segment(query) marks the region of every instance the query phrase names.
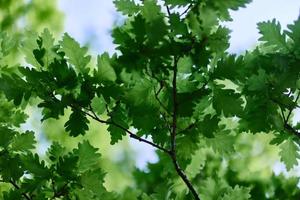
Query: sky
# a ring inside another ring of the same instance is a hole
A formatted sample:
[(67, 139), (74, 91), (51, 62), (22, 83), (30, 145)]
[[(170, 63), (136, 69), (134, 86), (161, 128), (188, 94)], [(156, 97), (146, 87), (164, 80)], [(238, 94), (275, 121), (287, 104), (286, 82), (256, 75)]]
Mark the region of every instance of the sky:
[[(115, 25), (119, 23), (120, 18), (120, 14), (117, 13), (111, 0), (59, 0), (59, 8), (65, 13), (65, 32), (67, 32), (83, 45), (89, 44), (93, 53), (100, 54), (106, 51), (110, 53), (114, 53), (114, 47), (110, 33), (111, 28)], [(286, 25), (291, 23), (298, 18), (300, 7), (300, 0), (253, 0), (253, 2), (240, 10), (230, 12), (234, 21), (223, 24), (232, 30), (231, 35), (229, 52), (238, 54), (242, 53), (246, 50), (254, 47), (259, 37), (256, 23), (263, 21), (271, 20), (275, 18), (280, 22), (282, 27), (286, 29)], [(134, 140), (130, 140), (133, 148), (137, 152), (136, 165), (140, 168), (144, 168), (147, 162), (156, 162), (157, 158), (152, 147), (138, 142)]]
[[(65, 31), (69, 33), (82, 44), (89, 44), (95, 53), (101, 53), (105, 51), (112, 53), (113, 51), (113, 47), (112, 40), (109, 34), (111, 29), (117, 22), (119, 14), (115, 10), (112, 0), (59, 0), (59, 8), (65, 13)], [(300, 0), (253, 0), (253, 2), (240, 10), (231, 12), (234, 21), (224, 24), (232, 30), (229, 51), (233, 53), (239, 53), (252, 47), (259, 37), (256, 24), (262, 21), (272, 20), (274, 18), (278, 19), (283, 27), (297, 19), (299, 15), (300, 5)]]

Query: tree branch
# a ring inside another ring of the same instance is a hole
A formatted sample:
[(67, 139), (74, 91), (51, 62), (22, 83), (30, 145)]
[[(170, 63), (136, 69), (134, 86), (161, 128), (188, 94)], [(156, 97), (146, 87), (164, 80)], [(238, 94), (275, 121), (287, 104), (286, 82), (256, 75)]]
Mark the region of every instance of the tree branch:
[(172, 123), (171, 142), (171, 151), (170, 156), (172, 160), (174, 166), (177, 173), (181, 178), (189, 189), (192, 194), (193, 195), (195, 200), (200, 200), (200, 198), (197, 193), (191, 182), (189, 180), (184, 172), (180, 167), (177, 160), (176, 149), (176, 142), (177, 122), (178, 103), (177, 98), (177, 76), (178, 68), (177, 66), (178, 58), (174, 57), (173, 75), (172, 86), (173, 108), (173, 118)]
[(176, 141), (177, 117), (178, 106), (177, 97), (177, 70), (178, 72), (177, 65), (177, 59), (178, 58), (174, 57), (173, 78), (172, 83), (172, 90), (173, 108), (173, 117), (172, 124), (171, 141), (171, 150), (172, 154), (175, 154), (176, 152)]
[(284, 128), (289, 132), (295, 135), (300, 138), (300, 132), (296, 131), (292, 126), (288, 124), (284, 124)]
[[(20, 187), (12, 180), (10, 180), (9, 183), (10, 183), (18, 190), (20, 190)], [(24, 193), (21, 193), (24, 198), (28, 200), (32, 200), (32, 198), (30, 196), (23, 192)]]
[[(291, 115), (294, 109), (295, 108), (290, 108), (288, 109), (289, 111), (287, 116), (284, 115), (284, 110), (283, 112), (282, 104), (278, 101), (274, 99), (271, 99), (272, 101), (280, 107), (281, 114), (283, 122), (283, 128), (290, 133), (291, 133), (296, 136), (300, 138), (300, 132), (299, 132), (292, 127), (288, 122)], [(294, 102), (296, 104), (299, 99), (300, 95), (300, 91), (299, 91)], [(287, 95), (289, 96), (291, 93), (291, 92)]]
[(112, 120), (113, 121), (108, 121), (100, 119), (97, 115), (93, 110), (91, 106), (89, 106), (89, 110), (88, 111), (92, 112), (90, 113), (85, 111), (73, 105), (70, 106), (73, 108), (78, 109), (82, 112), (96, 121), (97, 121), (101, 123), (109, 125), (113, 125), (119, 128), (124, 131), (132, 138), (141, 142), (146, 143), (168, 154), (170, 154), (170, 151), (167, 149), (152, 142), (142, 138), (138, 136), (126, 128), (116, 123)]

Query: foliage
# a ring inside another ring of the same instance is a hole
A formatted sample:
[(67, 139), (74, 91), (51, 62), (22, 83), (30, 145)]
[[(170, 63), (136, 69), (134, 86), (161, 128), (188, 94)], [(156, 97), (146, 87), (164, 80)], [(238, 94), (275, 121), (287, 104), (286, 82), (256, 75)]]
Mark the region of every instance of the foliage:
[[(33, 32), (22, 35), (22, 42), (12, 43), (13, 37), (8, 27), (7, 32), (0, 35), (1, 56), (10, 56), (19, 45), (27, 63), (0, 68), (1, 111), (0, 116), (0, 176), (3, 183), (2, 199), (142, 199), (202, 199), (206, 200), (249, 199), (299, 199), (298, 178), (274, 174), (271, 169), (276, 160), (281, 160), (289, 171), (298, 164), (300, 128), (292, 122), (293, 114), (298, 106), (300, 94), (299, 87), (299, 69), (300, 21), (296, 21), (283, 31), (276, 20), (258, 23), (261, 38), (258, 47), (239, 56), (229, 54), (226, 50), (229, 45), (229, 30), (221, 25), (221, 21), (231, 20), (229, 10), (235, 10), (251, 1), (246, 0), (214, 1), (164, 0), (162, 5), (155, 0), (145, 0), (138, 3), (131, 0), (115, 0), (116, 9), (127, 16), (124, 24), (113, 29), (112, 34), (118, 53), (110, 56), (106, 53), (97, 56), (97, 63), (94, 67), (87, 48), (82, 46), (66, 33), (58, 42), (48, 29), (38, 34)], [(132, 174), (135, 184), (120, 192), (116, 190), (110, 191), (105, 186), (105, 173), (98, 148), (93, 147), (88, 140), (79, 141), (76, 148), (70, 150), (58, 142), (53, 141), (44, 157), (35, 153), (36, 139), (34, 132), (20, 129), (20, 125), (26, 121), (25, 109), (30, 106), (39, 107), (43, 124), (52, 119), (58, 120), (70, 115), (64, 125), (66, 134), (72, 137), (88, 134), (92, 121), (105, 126), (111, 137), (110, 143), (114, 145), (127, 136), (144, 144), (156, 148), (159, 159), (158, 163), (148, 164), (147, 170), (135, 169)], [(5, 66), (11, 63), (0, 58)]]

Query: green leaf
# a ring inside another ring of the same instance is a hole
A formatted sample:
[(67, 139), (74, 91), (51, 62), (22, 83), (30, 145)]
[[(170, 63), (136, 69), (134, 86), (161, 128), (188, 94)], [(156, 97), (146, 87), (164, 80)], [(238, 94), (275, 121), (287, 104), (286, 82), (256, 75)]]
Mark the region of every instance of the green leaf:
[(235, 93), (235, 91), (230, 89), (215, 89), (214, 91), (213, 102), (213, 106), (217, 113), (219, 114), (223, 112), (224, 116), (228, 117), (236, 115), (238, 116), (239, 115), (242, 113), (243, 107), (242, 108), (243, 101), (238, 93)]
[(297, 158), (298, 160), (300, 157), (299, 152), (299, 148), (291, 138), (290, 138), (284, 142), (284, 143), (280, 145), (280, 152), (279, 154), (281, 158), (281, 160), (285, 165), (288, 171), (289, 170), (293, 168), (293, 166), (294, 166), (298, 164)]
[(219, 0), (215, 0), (213, 1), (209, 1), (207, 2), (207, 6), (219, 12), (220, 17), (224, 20), (232, 20), (230, 16), (229, 10), (237, 10), (241, 7), (245, 7), (246, 4), (252, 1), (250, 0), (225, 0), (227, 1)]
[(214, 133), (218, 128), (218, 124), (220, 120), (217, 115), (212, 116), (210, 115), (206, 115), (203, 120), (197, 123), (197, 126), (199, 130), (205, 137), (210, 138), (214, 137)]
[(97, 74), (96, 76), (98, 77), (100, 81), (111, 81), (113, 82), (117, 79), (116, 74), (113, 67), (112, 67), (110, 63), (110, 59), (108, 53), (103, 53), (102, 55), (97, 57), (97, 68), (98, 66)]
[(284, 33), (288, 35), (293, 41), (295, 45), (296, 45), (300, 44), (300, 19), (299, 19), (294, 22), (294, 23), (287, 26), (289, 30), (290, 31), (285, 31)]
[(162, 17), (161, 8), (157, 3), (157, 1), (155, 0), (144, 0), (143, 3), (144, 4), (141, 10), (143, 16), (146, 20), (148, 22), (153, 22), (157, 20), (157, 19)]
[(66, 106), (60, 101), (48, 98), (46, 100), (38, 104), (38, 107), (44, 108), (43, 109), (42, 113), (43, 117), (41, 121), (43, 121), (47, 119), (52, 118), (58, 119), (60, 115), (62, 115), (64, 114), (64, 110)]
[(234, 152), (234, 149), (235, 137), (231, 135), (229, 135), (227, 131), (223, 131), (223, 132), (216, 134), (214, 138), (208, 138), (206, 141), (208, 146), (211, 146), (216, 153), (220, 153), (222, 155), (230, 155), (230, 153)]
[(5, 191), (3, 193), (3, 199), (6, 200), (11, 200), (22, 199), (23, 197), (21, 191), (17, 190), (9, 190), (9, 192)]
[(33, 52), (35, 49), (39, 49), (36, 38), (38, 38), (38, 34), (34, 32), (29, 32), (29, 31), (25, 33), (24, 40), (22, 44), (20, 49), (23, 54), (24, 54), (26, 62), (29, 64), (33, 65), (35, 67), (40, 68), (42, 67), (38, 61), (36, 59), (33, 53)]
[(22, 166), (25, 164), (19, 159), (21, 158), (17, 155), (18, 156), (11, 156), (7, 153), (5, 153), (1, 152), (0, 161), (0, 173), (1, 177), (3, 180), (8, 182), (12, 180), (18, 180), (24, 173)]
[[(218, 25), (218, 19), (217, 12), (215, 9), (204, 7), (202, 7), (199, 9), (201, 14), (200, 16), (191, 14), (189, 17), (191, 23), (191, 27), (194, 34), (196, 35), (196, 34), (200, 36), (205, 35), (210, 35), (212, 29)], [(199, 26), (200, 27), (195, 27), (195, 26)]]
[(12, 100), (16, 106), (20, 105), (22, 101), (24, 96), (28, 93), (28, 89), (30, 88), (26, 88), (26, 83), (22, 78), (17, 75), (13, 73), (11, 76), (3, 74), (2, 75), (0, 78), (0, 90), (2, 90), (9, 101)]
[(100, 165), (99, 164), (100, 153), (97, 153), (98, 149), (93, 147), (88, 141), (84, 140), (83, 142), (78, 144), (78, 148), (73, 151), (74, 153), (74, 155), (78, 156), (78, 169), (81, 173), (82, 172), (96, 168)]
[(256, 74), (254, 74), (251, 76), (249, 78), (247, 82), (248, 88), (248, 90), (257, 92), (261, 91), (265, 91), (263, 90), (266, 89), (267, 85), (267, 77), (266, 72), (262, 69), (260, 69), (259, 68), (257, 76)]
[(2, 31), (0, 34), (0, 57), (1, 59), (5, 57), (10, 55), (10, 53), (13, 53), (18, 44), (18, 40), (15, 39), (19, 36), (18, 35), (17, 33), (10, 33)]
[(299, 19), (294, 22), (294, 23), (287, 26), (289, 30), (288, 31), (284, 31), (285, 34), (289, 36), (288, 37), (292, 39), (294, 44), (293, 47), (294, 48), (296, 53), (298, 56), (299, 58), (300, 52), (300, 46), (299, 48), (300, 40), (300, 18), (297, 18)]
[(101, 197), (102, 196), (107, 192), (103, 185), (102, 184), (104, 183), (104, 179), (105, 173), (100, 169), (96, 169), (98, 170), (89, 170), (82, 174), (81, 179), (81, 183), (84, 189), (85, 190), (93, 196)]
[(122, 14), (131, 16), (132, 15), (136, 13), (140, 10), (139, 6), (133, 1), (135, 0), (115, 0), (113, 1), (118, 11), (120, 11)]
[(198, 150), (199, 146), (199, 139), (200, 141), (199, 133), (195, 130), (189, 130), (191, 131), (186, 131), (183, 137), (178, 137), (176, 140), (178, 158), (182, 161), (185, 161), (190, 160), (192, 155)]
[[(113, 144), (117, 143), (117, 142), (123, 138), (121, 137), (126, 135), (126, 131), (123, 129), (128, 129), (129, 127), (125, 120), (126, 120), (126, 116), (124, 114), (124, 109), (120, 106), (122, 105), (117, 104), (114, 108), (112, 112), (109, 113), (110, 119), (109, 117), (108, 121), (114, 123), (114, 124), (110, 124), (109, 125), (107, 130), (108, 130), (111, 136), (111, 142), (109, 143)], [(113, 125), (116, 124), (124, 128), (117, 127), (119, 126)]]
[(153, 109), (153, 106), (154, 108), (156, 104), (156, 100), (154, 98), (154, 86), (150, 81), (146, 80), (142, 80), (137, 82), (136, 83), (125, 95), (125, 98), (131, 105), (145, 109)]
[(34, 132), (30, 131), (26, 131), (25, 133), (21, 134), (16, 134), (11, 143), (11, 150), (14, 151), (19, 151), (26, 152), (35, 148), (35, 143), (36, 143), (34, 135)]
[[(219, 79), (229, 79), (233, 81), (240, 78), (240, 74), (241, 66), (244, 66), (244, 61), (243, 56), (236, 57), (235, 55), (230, 55), (223, 58), (217, 63), (217, 68), (214, 69), (213, 76)], [(242, 78), (244, 78), (243, 76)]]
[(172, 7), (181, 6), (185, 6), (193, 2), (192, 0), (165, 0), (165, 3), (172, 6)]
[(77, 168), (78, 160), (78, 156), (76, 156), (71, 153), (69, 153), (69, 154), (59, 158), (59, 159), (56, 166), (56, 172), (64, 179), (69, 180), (73, 180), (77, 179), (78, 173), (78, 166)]
[(218, 179), (215, 180), (211, 177), (210, 177), (203, 181), (202, 182), (202, 183), (199, 188), (200, 188), (200, 196), (202, 200), (208, 200), (219, 199), (225, 192), (228, 187), (222, 180)]
[(60, 158), (64, 156), (66, 151), (66, 150), (67, 149), (62, 146), (57, 142), (53, 142), (53, 143), (50, 147), (47, 152), (47, 155), (52, 162), (57, 162), (59, 159)]
[(258, 39), (261, 41), (265, 42), (265, 45), (274, 47), (274, 50), (281, 50), (286, 52), (288, 49), (286, 42), (286, 37), (285, 33), (281, 33), (281, 27), (279, 23), (274, 19), (271, 21), (270, 21), (258, 23), (258, 28), (262, 36)]
[(44, 30), (41, 35), (42, 47), (45, 51), (44, 57), (43, 60), (47, 68), (49, 65), (49, 64), (53, 62), (55, 58), (57, 59), (61, 58), (59, 56), (56, 52), (57, 49), (55, 49), (54, 44), (55, 40), (53, 36), (48, 29), (44, 29)]
[(65, 124), (65, 129), (71, 136), (75, 137), (81, 134), (82, 135), (84, 135), (87, 130), (89, 129), (88, 125), (89, 121), (85, 115), (81, 110), (76, 109), (72, 109), (72, 112), (70, 116), (68, 121)]
[(105, 100), (101, 94), (100, 97), (97, 96), (92, 99), (92, 103), (91, 104), (92, 108), (95, 112), (96, 114), (100, 115), (104, 113), (106, 109), (106, 104)]
[(40, 179), (47, 180), (49, 177), (50, 179), (51, 172), (46, 166), (44, 161), (41, 161), (40, 163), (39, 155), (30, 153), (26, 155), (22, 155), (21, 160), (24, 167), (26, 171), (27, 171), (35, 177)]
[(241, 7), (245, 7), (246, 4), (251, 2), (251, 0), (229, 0), (225, 1), (221, 0), (216, 0), (209, 3), (213, 4), (216, 8), (223, 9), (229, 9), (236, 10)]
[(181, 73), (190, 73), (192, 72), (192, 68), (193, 64), (191, 57), (187, 56), (183, 56), (185, 57), (182, 57), (179, 59), (177, 64), (178, 68), (178, 72)]
[(146, 29), (146, 34), (150, 45), (154, 45), (163, 40), (165, 35), (168, 33), (168, 28), (165, 22), (164, 16), (161, 11), (161, 7), (158, 4), (156, 0), (144, 0), (144, 5), (141, 9), (142, 16), (144, 17), (147, 24), (145, 27)]
[(210, 36), (208, 40), (208, 45), (210, 49), (212, 52), (216, 52), (222, 54), (226, 51), (225, 50), (229, 48), (229, 40), (230, 36), (229, 35), (230, 31), (228, 28), (219, 26), (217, 30), (212, 34)]
[(73, 66), (74, 64), (75, 69), (77, 69), (77, 72), (86, 73), (88, 73), (89, 69), (87, 66), (91, 59), (91, 56), (87, 55), (86, 57), (86, 54), (88, 50), (86, 47), (80, 47), (79, 43), (77, 42), (71, 37), (70, 37), (66, 32), (63, 37), (63, 39), (60, 43), (62, 47), (62, 52), (63, 50), (68, 58), (68, 60)]
[(11, 142), (11, 141), (16, 134), (18, 134), (18, 133), (4, 126), (0, 126), (0, 139), (1, 137), (0, 143), (0, 147), (3, 147), (1, 148), (6, 149)]
[(236, 186), (234, 188), (230, 188), (230, 190), (226, 192), (226, 193), (222, 199), (223, 200), (247, 200), (251, 198), (250, 191), (250, 189), (248, 188)]

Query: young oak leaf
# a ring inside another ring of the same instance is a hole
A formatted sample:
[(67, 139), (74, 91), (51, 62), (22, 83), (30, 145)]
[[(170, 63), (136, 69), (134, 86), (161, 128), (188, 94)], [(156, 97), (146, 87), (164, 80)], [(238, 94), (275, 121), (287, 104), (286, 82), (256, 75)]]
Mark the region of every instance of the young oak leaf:
[(97, 167), (99, 163), (99, 159), (101, 155), (100, 153), (97, 153), (98, 149), (93, 147), (88, 141), (84, 140), (83, 142), (78, 144), (78, 148), (74, 150), (74, 155), (78, 156), (78, 170), (81, 172), (83, 172)]
[(60, 44), (62, 47), (62, 51), (65, 52), (66, 56), (68, 57), (68, 61), (74, 66), (77, 71), (83, 73), (87, 73), (89, 70), (90, 69), (86, 67), (89, 62), (90, 62), (91, 58), (91, 56), (87, 55), (86, 54), (88, 50), (86, 47), (80, 47), (79, 43), (77, 42), (71, 37), (66, 33), (65, 33), (61, 42), (60, 40)]
[(192, 0), (165, 0), (165, 4), (171, 5), (171, 7), (181, 6), (185, 6), (193, 2)]
[[(100, 197), (104, 197), (105, 193), (108, 193), (103, 185), (105, 176), (105, 172), (104, 172), (99, 168), (95, 170), (91, 170), (84, 172), (81, 176), (80, 181), (82, 185), (83, 189), (88, 196), (90, 196), (90, 199), (94, 198), (92, 197), (95, 196)], [(107, 199), (105, 198), (104, 198), (102, 199)]]
[(243, 101), (239, 94), (237, 93), (234, 92), (236, 91), (229, 89), (217, 89), (217, 87), (215, 91), (214, 89), (213, 104), (213, 106), (217, 113), (219, 113), (223, 112), (224, 116), (229, 117), (229, 116), (240, 115), (243, 110), (243, 106), (242, 108)]
[(101, 80), (99, 81), (111, 81), (113, 82), (117, 79), (116, 74), (113, 67), (111, 66), (109, 57), (108, 53), (103, 53), (102, 55), (97, 57), (97, 64), (98, 70), (95, 75), (96, 76)]
[(21, 158), (23, 166), (30, 174), (34, 175), (35, 178), (46, 180), (51, 177), (51, 172), (49, 168), (48, 168), (43, 160), (41, 162), (39, 156), (36, 154), (29, 153), (31, 154), (23, 155)]
[(60, 158), (65, 155), (66, 151), (66, 148), (62, 146), (57, 142), (53, 142), (53, 143), (48, 150), (47, 153), (48, 158), (53, 162), (57, 162), (59, 159)]
[(289, 30), (290, 31), (284, 31), (284, 33), (288, 35), (294, 42), (297, 46), (298, 45), (300, 44), (300, 17), (299, 19), (292, 24), (291, 24), (287, 26)]
[(286, 41), (286, 35), (285, 33), (281, 33), (281, 27), (279, 23), (274, 19), (271, 21), (270, 21), (258, 23), (258, 27), (259, 31), (262, 36), (258, 39), (261, 41), (266, 42), (264, 43), (268, 46), (272, 46), (276, 49), (274, 50), (280, 50), (287, 51), (288, 49)]
[(129, 15), (130, 16), (136, 13), (140, 10), (139, 6), (133, 1), (135, 0), (115, 0), (113, 1), (118, 11), (125, 15)]
[(26, 31), (24, 37), (25, 38), (23, 41), (21, 45), (20, 50), (23, 54), (27, 63), (30, 64), (35, 67), (38, 68), (42, 67), (38, 61), (36, 59), (33, 53), (34, 50), (39, 48), (37, 43), (36, 38), (38, 38), (38, 34), (35, 32)]
[(206, 141), (207, 145), (212, 147), (213, 150), (217, 153), (217, 152), (221, 154), (222, 155), (230, 155), (230, 153), (234, 152), (234, 149), (235, 137), (231, 135), (229, 135), (227, 131), (224, 131), (224, 132), (217, 134), (216, 134), (214, 138), (208, 138)]
[(80, 110), (72, 109), (72, 112), (70, 116), (68, 121), (65, 124), (65, 129), (71, 136), (75, 137), (79, 135), (79, 134), (84, 135), (85, 133), (88, 129), (89, 128), (87, 124), (90, 122), (88, 120), (84, 113), (83, 114)]
[(287, 170), (289, 170), (293, 168), (293, 166), (297, 165), (298, 161), (296, 160), (300, 158), (299, 151), (298, 153), (299, 149), (298, 147), (295, 143), (291, 138), (289, 138), (282, 144), (280, 146), (281, 151), (280, 151), (279, 155), (281, 156), (281, 160), (286, 166)]
[(250, 189), (245, 187), (243, 187), (235, 186), (234, 188), (230, 188), (223, 197), (222, 200), (234, 200), (232, 199), (239, 200), (247, 200), (251, 198), (250, 191)]
[(44, 29), (44, 31), (42, 33), (40, 38), (42, 42), (42, 49), (46, 50), (42, 59), (45, 64), (47, 68), (51, 62), (56, 58), (59, 58), (58, 54), (55, 52), (54, 45), (55, 40), (53, 36), (48, 29)]
[(118, 104), (114, 107), (114, 109), (110, 114), (109, 113), (110, 117), (107, 121), (112, 122), (124, 128), (125, 129), (115, 126), (117, 125), (111, 124), (109, 125), (107, 130), (108, 130), (111, 136), (111, 142), (109, 143), (113, 144), (117, 143), (117, 142), (123, 138), (121, 137), (126, 135), (126, 131), (124, 130), (129, 128), (128, 124), (125, 121), (126, 117), (123, 112), (124, 112), (122, 107)]
[(0, 144), (0, 148), (4, 148), (5, 149), (9, 146), (15, 135), (18, 134), (17, 132), (5, 126), (0, 126), (0, 139), (1, 137)]
[(26, 152), (32, 149), (34, 149), (36, 141), (35, 142), (34, 132), (30, 131), (26, 131), (25, 133), (21, 134), (16, 134), (11, 143), (11, 150), (16, 151)]

